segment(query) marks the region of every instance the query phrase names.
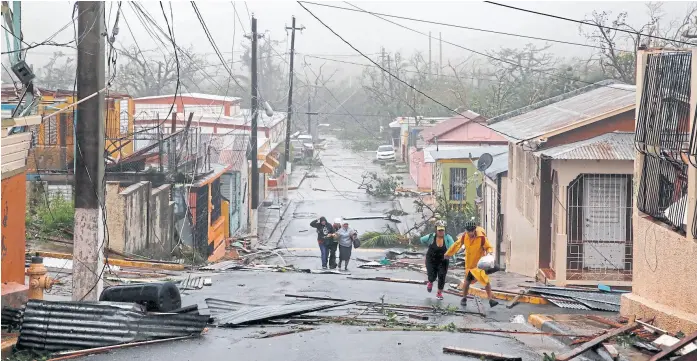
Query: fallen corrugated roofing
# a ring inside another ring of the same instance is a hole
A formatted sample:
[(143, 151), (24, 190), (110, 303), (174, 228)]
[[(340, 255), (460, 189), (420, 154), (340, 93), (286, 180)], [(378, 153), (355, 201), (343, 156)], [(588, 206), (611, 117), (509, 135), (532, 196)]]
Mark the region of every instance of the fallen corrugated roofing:
[(620, 307), (621, 306), (612, 304), (587, 300), (580, 299), (576, 299), (576, 301), (584, 305), (593, 310), (605, 311), (614, 312), (618, 312), (620, 311)]
[(636, 105), (636, 86), (606, 80), (595, 84), (572, 91), (490, 119), (489, 124), (492, 129), (520, 139), (530, 139), (573, 124), (621, 109)]
[(187, 278), (180, 281), (177, 287), (181, 290), (186, 290), (199, 289), (203, 288), (204, 284), (204, 280), (203, 277), (187, 277)]
[(212, 298), (206, 298), (205, 302), (209, 311), (212, 315), (237, 311), (245, 307), (257, 307), (260, 305), (255, 305), (249, 304), (233, 301), (224, 300)]
[(589, 308), (575, 300), (569, 298), (563, 297), (545, 297), (549, 302), (559, 307), (564, 308), (571, 309), (586, 310), (590, 310)]
[(278, 318), (288, 317), (349, 305), (357, 301), (346, 301), (344, 302), (304, 302), (289, 304), (252, 307), (246, 307), (216, 317), (218, 325), (224, 327), (233, 327)]
[(145, 314), (138, 305), (122, 303), (53, 302), (36, 300), (29, 300), (23, 315), (17, 347), (27, 349), (55, 351), (75, 350), (113, 345), (132, 342), (200, 334), (206, 326), (209, 317), (196, 314)]
[(612, 293), (591, 292), (579, 291), (561, 290), (549, 289), (533, 287), (529, 289), (532, 292), (540, 294), (572, 298), (578, 300), (584, 300), (600, 302), (620, 306), (620, 294)]
[(475, 159), (479, 158), (482, 154), (487, 153), (495, 155), (507, 152), (508, 146), (469, 146), (457, 147), (435, 150), (435, 146), (425, 149), (424, 156), (426, 163), (433, 163), (437, 160), (444, 159), (466, 159), (471, 158)]
[(568, 160), (633, 160), (636, 156), (636, 151), (633, 132), (611, 132), (589, 139), (555, 147), (536, 152), (536, 154), (542, 154), (553, 159)]

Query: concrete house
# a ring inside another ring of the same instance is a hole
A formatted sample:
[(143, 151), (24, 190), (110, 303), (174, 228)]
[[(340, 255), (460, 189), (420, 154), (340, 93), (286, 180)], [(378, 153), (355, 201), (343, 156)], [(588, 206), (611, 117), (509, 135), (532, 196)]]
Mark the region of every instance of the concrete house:
[(418, 189), (422, 191), (432, 191), (431, 181), (432, 177), (432, 171), (430, 163), (424, 161), (424, 147), (438, 145), (440, 149), (462, 146), (506, 145), (508, 140), (485, 126), (486, 118), (472, 111), (466, 111), (459, 115), (449, 119), (429, 128), (424, 129), (417, 137), (416, 141), (411, 143), (409, 150), (409, 165), (410, 177), (416, 184)]
[(635, 87), (610, 81), (603, 81), (529, 106), (489, 120), (490, 127), (510, 137), (506, 196), (502, 206), (505, 210), (503, 242), (508, 248), (505, 252), (508, 258), (507, 270), (559, 284), (591, 284), (630, 285), (632, 270), (631, 200), (633, 164), (633, 145), (631, 141), (634, 127)]
[(634, 163), (636, 185), (633, 212), (634, 253), (637, 259), (634, 265), (632, 293), (622, 296), (621, 314), (644, 319), (655, 319), (654, 325), (671, 332), (681, 331), (687, 335), (697, 332), (697, 288), (694, 283), (697, 272), (697, 115), (697, 48), (680, 51), (640, 51), (637, 56), (637, 84), (641, 84), (637, 93), (636, 131), (635, 146), (638, 151)]
[(476, 168), (477, 161), (482, 154), (487, 153), (495, 155), (507, 152), (506, 146), (485, 146), (457, 147), (440, 149), (435, 146), (431, 146), (425, 149), (425, 161), (433, 166), (433, 181), (435, 195), (443, 196), (451, 207), (460, 208), (468, 205), (474, 207), (477, 199), (477, 189), (483, 182), (483, 175)]

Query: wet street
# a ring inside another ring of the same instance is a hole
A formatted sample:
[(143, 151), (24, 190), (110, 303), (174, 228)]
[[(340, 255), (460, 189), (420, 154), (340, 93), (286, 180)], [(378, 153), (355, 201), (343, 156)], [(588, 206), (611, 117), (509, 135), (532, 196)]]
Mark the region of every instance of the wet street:
[[(287, 330), (292, 326), (243, 327), (234, 329), (211, 327), (201, 338), (126, 349), (85, 357), (80, 360), (164, 360), (168, 361), (221, 359), (266, 360), (362, 360), (378, 358), (390, 360), (463, 359), (463, 356), (443, 354), (442, 347), (451, 346), (520, 356), (525, 360), (541, 360), (543, 352), (559, 352), (565, 346), (550, 337), (537, 335), (458, 333), (448, 332), (398, 331), (369, 331), (366, 326), (353, 326), (338, 324), (318, 324), (310, 331), (263, 339), (254, 338), (261, 330), (269, 333)], [(326, 149), (318, 155), (323, 165), (310, 169), (298, 167), (293, 172), (306, 172), (310, 174), (296, 191), (290, 191), (292, 200), (274, 234), (264, 243), (268, 247), (279, 246), (279, 256), (267, 258), (266, 263), (293, 265), (300, 268), (319, 269), (321, 265), (315, 232), (308, 223), (322, 215), (330, 221), (337, 217), (347, 217), (382, 213), (398, 207), (396, 201), (376, 201), (357, 188), (364, 171), (382, 172), (380, 165), (372, 163), (374, 153), (353, 154), (331, 139)], [(287, 298), (285, 293), (366, 301), (428, 306), (459, 307), (460, 298), (446, 293), (444, 300), (439, 301), (421, 285), (380, 282), (349, 279), (347, 274), (316, 274), (289, 272), (228, 271), (206, 274), (214, 281), (212, 286), (183, 293), (183, 305), (198, 304), (201, 311), (205, 310), (207, 297), (244, 303), (269, 305), (299, 302), (294, 298)], [(459, 327), (530, 331), (538, 331), (533, 326), (509, 322), (513, 316), (521, 314), (525, 317), (542, 306), (521, 304), (510, 310), (505, 308), (505, 302), (492, 310), (483, 301), (486, 316), (476, 315), (459, 316), (435, 314), (423, 323), (434, 325), (447, 325), (451, 323)], [(353, 277), (388, 277), (423, 280), (426, 276), (420, 272), (404, 269), (359, 269), (359, 262), (352, 260), (348, 270)], [(351, 226), (360, 232), (380, 230), (393, 222), (374, 220), (349, 220)], [(385, 250), (354, 248), (352, 258), (381, 259), (385, 254)], [(475, 302), (469, 302), (468, 311), (476, 311)], [(330, 311), (336, 315), (344, 307)]]

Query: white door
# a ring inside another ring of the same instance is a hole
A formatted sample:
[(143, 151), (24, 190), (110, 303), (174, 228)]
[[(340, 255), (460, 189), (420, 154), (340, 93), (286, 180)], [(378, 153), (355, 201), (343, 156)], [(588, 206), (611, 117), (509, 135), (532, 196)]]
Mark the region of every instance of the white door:
[(624, 269), (624, 263), (627, 222), (627, 181), (625, 177), (608, 176), (600, 177), (584, 177), (583, 192), (584, 221), (583, 240), (584, 268), (591, 269)]

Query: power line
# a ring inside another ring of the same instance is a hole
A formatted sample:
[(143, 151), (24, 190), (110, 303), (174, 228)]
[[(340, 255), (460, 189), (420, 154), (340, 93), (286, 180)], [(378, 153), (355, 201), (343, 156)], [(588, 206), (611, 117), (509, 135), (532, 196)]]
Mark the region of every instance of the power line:
[[(493, 81), (497, 79), (489, 78), (480, 78), (472, 76), (458, 76), (441, 74), (429, 73), (423, 73), (418, 71), (412, 70), (407, 70), (399, 70), (408, 73), (422, 74), (426, 75), (439, 76), (458, 79), (461, 78), (477, 80), (482, 80)], [(371, 64), (364, 64), (336, 59), (326, 58), (320, 56), (308, 55), (303, 55), (306, 57), (318, 59), (335, 62), (354, 65), (374, 68), (375, 66)]]
[[(535, 69), (521, 65), (505, 59), (502, 59), (492, 55), (478, 51), (441, 39), (442, 42), (456, 47), (491, 59), (497, 61), (511, 65), (517, 68), (524, 69), (534, 72), (547, 75), (559, 79), (574, 82), (584, 83), (588, 85), (598, 85), (595, 83), (577, 79), (568, 78), (551, 73), (555, 70), (548, 71)], [(350, 5), (355, 7), (378, 18), (403, 28), (429, 38), (429, 35), (420, 31), (411, 28), (388, 19), (383, 18), (379, 16), (363, 10), (357, 6), (349, 3)], [(628, 92), (634, 92), (634, 90), (621, 88), (615, 88)], [(605, 85), (602, 87), (609, 87), (611, 86)]]
[[(320, 19), (302, 4), (302, 2), (298, 1), (299, 5), (331, 32), (355, 51), (367, 59), (384, 72), (418, 93), (422, 95), (451, 112), (464, 117), (464, 115), (457, 111), (451, 108), (427, 94), (411, 85), (382, 67), (370, 58), (364, 54), (349, 42), (342, 37)], [(482, 125), (498, 133), (517, 140), (523, 140), (519, 138), (509, 134), (504, 133), (498, 130), (493, 129), (488, 126)]]
[[(364, 11), (372, 14), (405, 20), (430, 24), (476, 31), (501, 35), (544, 41), (562, 44), (601, 49), (604, 49), (599, 46), (574, 42), (568, 41), (545, 38), (512, 33), (498, 31), (494, 30), (477, 28), (454, 24), (402, 16), (389, 14), (374, 12)], [(357, 12), (363, 12), (358, 10), (334, 5), (303, 1), (304, 3), (343, 10)], [(627, 50), (622, 50), (618, 49), (618, 51), (629, 52), (634, 52)]]
[(670, 42), (683, 44), (692, 46), (697, 45), (693, 43), (670, 39), (658, 36), (654, 36), (646, 34), (641, 33), (637, 31), (633, 31), (591, 23), (587, 21), (583, 21), (564, 17), (521, 8), (509, 5), (507, 5), (490, 1), (483, 1), (486, 3), (511, 9), (526, 12), (532, 13), (538, 15), (549, 17), (561, 20), (568, 21), (590, 26), (613, 30), (635, 35), (639, 35), (644, 36), (650, 38), (658, 39)]

